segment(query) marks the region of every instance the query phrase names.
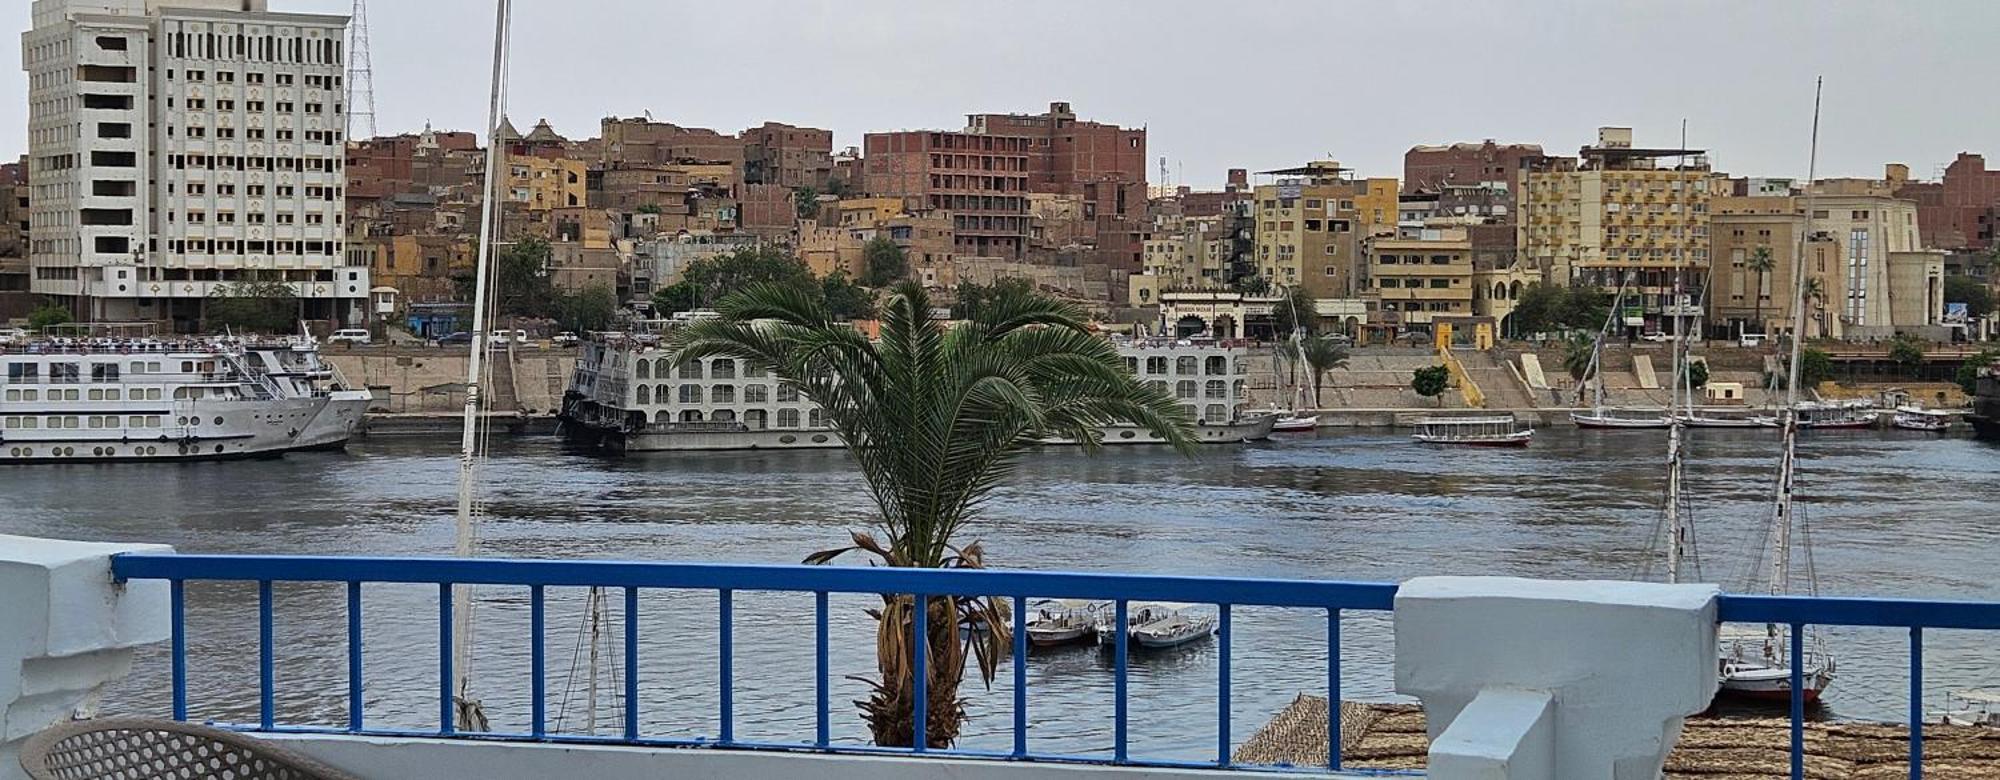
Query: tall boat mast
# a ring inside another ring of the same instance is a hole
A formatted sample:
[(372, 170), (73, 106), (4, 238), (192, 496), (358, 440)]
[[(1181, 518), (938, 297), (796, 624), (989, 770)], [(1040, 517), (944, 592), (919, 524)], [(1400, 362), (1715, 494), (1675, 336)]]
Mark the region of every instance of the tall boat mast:
[(1783, 446), (1772, 519), (1773, 558), (1769, 591), (1773, 594), (1783, 594), (1788, 588), (1794, 481), (1796, 475), (1798, 423), (1797, 407), (1800, 394), (1803, 335), (1805, 326), (1806, 257), (1813, 229), (1817, 147), (1823, 79), (1816, 79), (1814, 109), (1802, 232), (1794, 262), (1792, 305), (1794, 309), (1785, 406), (1780, 412), (1783, 429)]
[[(488, 137), (482, 193), (480, 237), (475, 269), (472, 326), (463, 413), (457, 505), (455, 554), (463, 558), (474, 555), (474, 498), (484, 422), (480, 412), (485, 390), (487, 315), (492, 297), (493, 273), (492, 253), (497, 234), (500, 171), (504, 164), (503, 140), (499, 136), (504, 121), (511, 0), (496, 0), (496, 19), (489, 108)], [(469, 585), (454, 587), (453, 648), (454, 691), (461, 722), (479, 721), (482, 729), (484, 719), (477, 702), (469, 697), (473, 602)]]

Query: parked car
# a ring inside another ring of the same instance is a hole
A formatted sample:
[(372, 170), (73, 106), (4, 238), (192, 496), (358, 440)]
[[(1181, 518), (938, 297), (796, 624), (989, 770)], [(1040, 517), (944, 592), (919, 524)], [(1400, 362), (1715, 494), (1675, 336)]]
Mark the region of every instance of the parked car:
[(361, 329), (342, 329), (336, 331), (328, 338), (327, 343), (332, 344), (346, 343), (352, 345), (368, 345), (372, 343), (372, 339), (368, 331)]
[(473, 333), (460, 331), (450, 334), (438, 339), (439, 345), (469, 345), (473, 339)]
[(554, 345), (564, 347), (572, 347), (578, 344), (580, 340), (577, 334), (570, 332), (562, 332), (555, 335), (551, 340)]
[(1671, 342), (1677, 339), (1673, 334), (1660, 332), (1642, 334), (1640, 339), (1649, 342)]
[(1761, 346), (1767, 337), (1765, 334), (1745, 333), (1740, 336), (1740, 346), (1748, 348), (1752, 348)]

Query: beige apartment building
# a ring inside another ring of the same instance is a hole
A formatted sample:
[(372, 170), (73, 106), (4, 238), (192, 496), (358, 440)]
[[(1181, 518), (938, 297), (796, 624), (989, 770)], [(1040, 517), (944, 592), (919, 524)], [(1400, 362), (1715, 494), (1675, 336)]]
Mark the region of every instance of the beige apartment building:
[(1278, 178), (1276, 183), (1255, 187), (1257, 252), (1256, 261), (1259, 273), (1275, 287), (1302, 287), (1318, 299), (1356, 299), (1361, 240), (1380, 232), (1395, 232), (1398, 186), (1395, 178), (1355, 179), (1335, 161), (1319, 161), (1296, 168), (1263, 172)]
[(1700, 150), (1633, 147), (1631, 128), (1600, 127), (1596, 145), (1582, 148), (1578, 159), (1559, 159), (1525, 172), (1520, 239), (1521, 257), (1557, 283), (1596, 285), (1609, 290), (1625, 287), (1624, 327), (1645, 332), (1669, 332), (1674, 315), (1683, 317), (1682, 327), (1698, 327), (1701, 311), (1694, 303), (1709, 264), (1709, 203), (1717, 186), (1705, 155)]
[(1473, 314), (1474, 270), (1472, 243), (1463, 229), (1424, 229), (1415, 237), (1376, 236), (1366, 241), (1367, 259), (1363, 298), (1369, 310), (1368, 324), (1401, 330), (1428, 330), (1436, 319), (1466, 317)]
[[(1812, 230), (1805, 254), (1807, 285), (1807, 336), (1849, 339), (1891, 338), (1897, 333), (1940, 325), (1943, 312), (1943, 253), (1919, 249), (1915, 202), (1895, 198), (1858, 180), (1835, 180), (1816, 184), (1809, 228), (1806, 199), (1801, 196), (1724, 197), (1712, 200), (1713, 282), (1709, 295), (1714, 316), (1710, 334), (1733, 337), (1742, 333), (1787, 333), (1793, 321), (1793, 276), (1802, 231)], [(1760, 249), (1770, 252), (1772, 269), (1760, 275), (1751, 267)]]

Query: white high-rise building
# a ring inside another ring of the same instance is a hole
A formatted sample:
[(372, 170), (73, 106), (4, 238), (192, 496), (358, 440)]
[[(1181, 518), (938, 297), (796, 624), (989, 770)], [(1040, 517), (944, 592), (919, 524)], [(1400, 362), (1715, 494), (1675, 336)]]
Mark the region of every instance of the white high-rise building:
[(244, 283), (284, 282), (301, 301), (300, 318), (360, 322), (369, 292), (368, 267), (349, 265), (344, 252), (344, 16), (270, 13), (264, 0), (34, 0), (33, 29), (23, 35), (23, 68), (29, 73), (31, 290), (74, 305), (80, 317), (97, 321), (163, 321), (190, 330), (201, 318), (205, 298), (241, 291)]

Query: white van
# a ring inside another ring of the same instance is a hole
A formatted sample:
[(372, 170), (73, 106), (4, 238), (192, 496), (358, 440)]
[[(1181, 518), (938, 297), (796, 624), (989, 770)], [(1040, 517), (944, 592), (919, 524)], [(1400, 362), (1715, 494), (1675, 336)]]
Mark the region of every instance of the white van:
[(355, 345), (368, 345), (372, 343), (372, 339), (368, 331), (364, 329), (341, 329), (334, 332), (328, 339), (328, 344), (344, 343)]

